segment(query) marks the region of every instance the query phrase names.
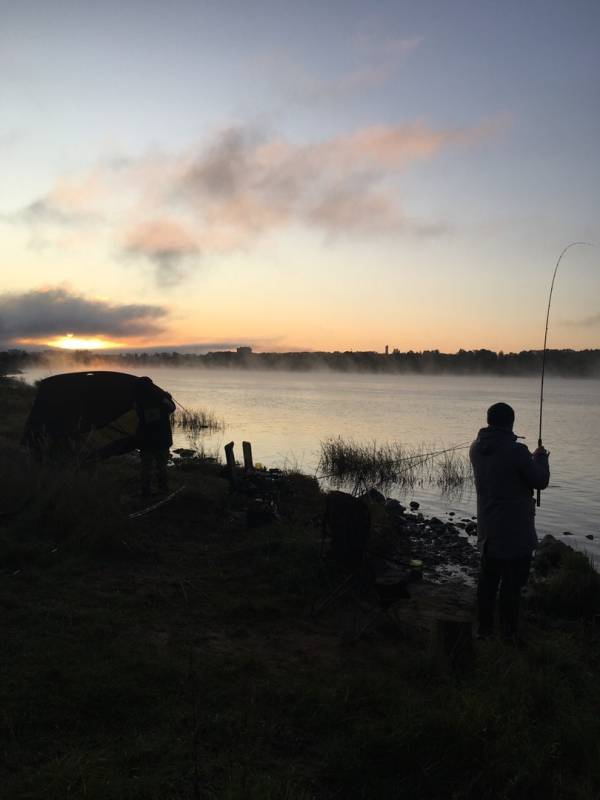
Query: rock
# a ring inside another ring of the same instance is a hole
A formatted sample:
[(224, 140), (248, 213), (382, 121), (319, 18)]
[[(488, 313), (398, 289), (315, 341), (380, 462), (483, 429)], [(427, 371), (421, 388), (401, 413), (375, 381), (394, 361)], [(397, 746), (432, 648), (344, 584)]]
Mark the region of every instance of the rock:
[(557, 547), (562, 551), (571, 550), (572, 548), (556, 539), (553, 535), (547, 533), (539, 543), (536, 549), (538, 553), (546, 550), (550, 548), (556, 549)]
[(594, 535), (592, 534), (588, 534), (584, 537), (589, 540), (593, 540), (594, 539)]
[(565, 536), (572, 536), (573, 534), (569, 531), (564, 531), (562, 535)]
[(537, 546), (534, 566), (537, 571), (544, 575), (552, 569), (557, 568), (560, 564), (565, 554), (572, 551), (572, 548), (557, 539), (548, 533)]
[(411, 509), (415, 510), (419, 509), (420, 505), (418, 502), (413, 500), (413, 501), (410, 502), (409, 505)]
[(453, 516), (455, 516), (455, 512), (454, 511), (450, 511), (449, 513), (448, 511), (448, 515), (452, 517)]
[(183, 448), (177, 448), (172, 451), (177, 454), (182, 458), (192, 458), (195, 456), (195, 452), (193, 449)]
[(387, 509), (396, 514), (400, 515), (404, 514), (406, 508), (397, 500), (393, 498), (387, 498), (385, 501), (385, 505)]
[(440, 519), (436, 517), (432, 517), (429, 521), (430, 525), (441, 526), (444, 524)]
[(469, 534), (476, 533), (477, 531), (477, 525), (473, 523), (468, 523), (465, 527), (465, 531)]
[(372, 488), (361, 495), (361, 499), (365, 499), (371, 502), (379, 504), (386, 504), (386, 499), (383, 494), (376, 489)]

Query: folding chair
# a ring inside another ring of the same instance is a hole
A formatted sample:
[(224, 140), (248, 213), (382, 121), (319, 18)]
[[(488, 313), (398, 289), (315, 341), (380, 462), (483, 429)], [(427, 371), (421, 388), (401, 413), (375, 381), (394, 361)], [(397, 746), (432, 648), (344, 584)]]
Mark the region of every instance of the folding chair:
[[(312, 603), (311, 616), (316, 619), (329, 607), (347, 597), (352, 601), (353, 619), (351, 641), (357, 641), (383, 613), (397, 625), (396, 620), (390, 612), (395, 603), (410, 596), (406, 588), (407, 578), (406, 570), (401, 573), (390, 571), (390, 564), (395, 564), (380, 556), (372, 557), (367, 549), (371, 532), (371, 516), (367, 502), (344, 492), (334, 491), (327, 494), (320, 547), (320, 561), (325, 577), (331, 588), (325, 596)], [(367, 604), (367, 621), (357, 630), (358, 613)], [(386, 562), (385, 575), (377, 575), (377, 562)], [(326, 542), (329, 537), (331, 547), (326, 552)]]

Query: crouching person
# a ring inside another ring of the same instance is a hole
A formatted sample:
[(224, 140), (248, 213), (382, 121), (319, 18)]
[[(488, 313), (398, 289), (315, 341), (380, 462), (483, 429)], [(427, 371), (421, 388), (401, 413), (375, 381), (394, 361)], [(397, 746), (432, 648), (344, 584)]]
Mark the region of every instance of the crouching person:
[(134, 400), (138, 421), (138, 429), (137, 434), (141, 460), (141, 473), (142, 495), (151, 496), (153, 471), (157, 477), (158, 491), (164, 493), (168, 492), (168, 480), (167, 467), (172, 440), (171, 415), (176, 409), (171, 395), (156, 386), (149, 377), (140, 377), (136, 383), (134, 393)]

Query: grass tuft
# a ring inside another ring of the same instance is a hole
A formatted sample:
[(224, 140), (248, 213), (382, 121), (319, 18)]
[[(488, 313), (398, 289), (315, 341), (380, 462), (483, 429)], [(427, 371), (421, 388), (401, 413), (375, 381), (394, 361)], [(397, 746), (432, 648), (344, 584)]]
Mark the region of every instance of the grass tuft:
[(355, 493), (372, 488), (384, 489), (394, 486), (409, 490), (416, 486), (435, 485), (444, 493), (455, 492), (462, 489), (472, 481), (472, 472), (469, 460), (455, 449), (434, 450), (425, 446), (408, 447), (396, 442), (379, 444), (375, 441), (366, 444), (335, 436), (322, 442), (318, 473), (338, 486), (351, 485)]
[(174, 427), (189, 434), (197, 434), (204, 431), (215, 432), (223, 431), (225, 427), (224, 422), (218, 418), (211, 410), (191, 410), (178, 409), (173, 416), (173, 423)]
[(600, 613), (600, 575), (591, 556), (580, 551), (566, 550), (561, 558), (560, 564), (556, 570), (552, 571), (547, 579), (537, 584), (537, 599), (540, 606), (547, 614), (566, 619), (590, 619)]

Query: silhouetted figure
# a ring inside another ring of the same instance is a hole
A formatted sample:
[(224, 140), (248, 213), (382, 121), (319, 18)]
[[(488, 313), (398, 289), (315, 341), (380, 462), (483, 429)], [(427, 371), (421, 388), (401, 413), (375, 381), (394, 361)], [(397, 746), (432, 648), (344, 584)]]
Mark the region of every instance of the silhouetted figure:
[(496, 403), (489, 408), (487, 414), (488, 427), (481, 429), (470, 449), (470, 457), (474, 471), (477, 495), (478, 542), (481, 555), (481, 566), (478, 587), (478, 607), (479, 637), (487, 637), (493, 633), (496, 598), (499, 588), (499, 612), (501, 635), (515, 641), (517, 634), (521, 589), (527, 582), (533, 550), (537, 547), (537, 537), (534, 524), (535, 510), (533, 490), (546, 488), (549, 481), (548, 451), (541, 447), (532, 454), (524, 444), (519, 443), (512, 431), (515, 417), (513, 409), (505, 403)]
[(137, 380), (134, 392), (134, 401), (139, 422), (137, 434), (141, 459), (141, 472), (142, 494), (147, 496), (151, 494), (152, 476), (153, 469), (155, 470), (159, 492), (168, 492), (167, 466), (169, 455), (169, 449), (172, 444), (172, 434), (170, 416), (176, 409), (172, 396), (155, 385), (149, 377), (142, 377)]

